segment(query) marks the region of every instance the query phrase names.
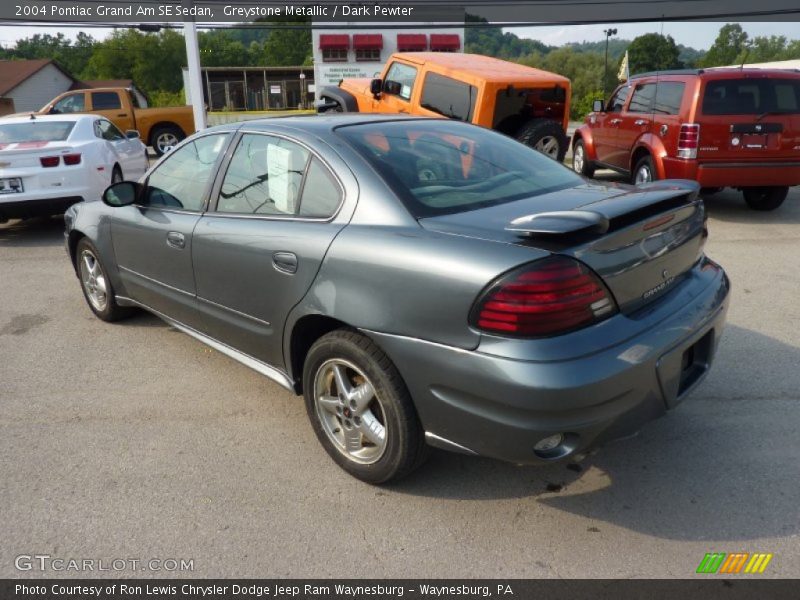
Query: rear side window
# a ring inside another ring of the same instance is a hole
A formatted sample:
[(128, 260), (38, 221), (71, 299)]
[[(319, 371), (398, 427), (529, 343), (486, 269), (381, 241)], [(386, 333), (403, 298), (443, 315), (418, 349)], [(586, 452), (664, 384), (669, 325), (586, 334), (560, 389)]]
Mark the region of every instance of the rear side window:
[(115, 92), (92, 92), (91, 97), (93, 110), (109, 110), (120, 109), (121, 105), (118, 94)]
[(294, 216), (298, 213), (304, 175), (310, 155), (308, 151), (297, 144), (283, 139), (267, 135), (255, 134), (244, 134), (236, 149), (224, 178), (217, 205), (217, 212), (249, 214)]
[(800, 79), (747, 79), (743, 78), (708, 81), (703, 95), (702, 112), (706, 115), (756, 115), (771, 113), (797, 114), (800, 110)]
[(653, 105), (656, 93), (656, 83), (646, 84), (637, 85), (634, 91), (628, 108), (628, 112), (635, 113), (651, 113), (653, 109)]
[(421, 101), (421, 107), (448, 117), (463, 121), (471, 121), (478, 88), (435, 73), (428, 73), (425, 78)]
[(336, 213), (342, 198), (340, 187), (326, 167), (317, 158), (312, 158), (302, 189), (299, 216), (313, 218), (328, 218)]
[(657, 87), (655, 101), (653, 112), (666, 115), (677, 115), (679, 114), (685, 87), (684, 82), (658, 82)]

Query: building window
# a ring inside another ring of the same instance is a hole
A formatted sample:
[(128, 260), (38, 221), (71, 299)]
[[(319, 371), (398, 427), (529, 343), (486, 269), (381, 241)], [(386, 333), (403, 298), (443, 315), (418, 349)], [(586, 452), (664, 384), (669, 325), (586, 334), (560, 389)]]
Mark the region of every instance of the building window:
[(381, 50), (378, 48), (356, 48), (355, 55), (356, 61), (375, 62), (380, 62), (381, 58)]
[(322, 56), (323, 62), (346, 62), (348, 59), (348, 51), (350, 47), (350, 36), (342, 34), (322, 34), (319, 39), (319, 47), (322, 51)]
[(323, 48), (322, 51), (322, 56), (323, 62), (347, 62), (348, 58), (348, 50), (345, 48)]

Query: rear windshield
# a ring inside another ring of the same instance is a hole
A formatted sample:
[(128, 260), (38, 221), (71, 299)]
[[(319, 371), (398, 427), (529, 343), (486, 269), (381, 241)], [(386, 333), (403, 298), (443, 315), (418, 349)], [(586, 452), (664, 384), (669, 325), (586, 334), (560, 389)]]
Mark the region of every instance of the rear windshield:
[(70, 121), (37, 121), (31, 120), (30, 122), (20, 123), (0, 124), (0, 143), (15, 143), (39, 141), (65, 141), (69, 136), (73, 128), (75, 123)]
[(420, 218), (473, 210), (580, 185), (584, 181), (579, 176), (550, 158), (501, 134), (471, 125), (441, 120), (420, 120), (414, 121), (379, 122), (338, 128), (337, 132), (348, 140), (373, 166), (416, 218)]
[(800, 79), (759, 79), (739, 78), (707, 81), (703, 98), (702, 111), (704, 115), (740, 115), (793, 114), (800, 112)]

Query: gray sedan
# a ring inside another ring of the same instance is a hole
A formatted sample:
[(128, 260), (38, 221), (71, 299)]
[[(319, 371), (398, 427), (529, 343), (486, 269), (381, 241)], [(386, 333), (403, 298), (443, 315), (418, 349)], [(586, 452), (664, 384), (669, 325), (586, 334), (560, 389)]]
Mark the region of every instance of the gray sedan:
[(76, 204), (66, 214), (66, 246), (90, 308), (101, 320), (116, 321), (142, 308), (304, 397), (310, 421), (323, 447), (342, 468), (364, 481), (380, 483), (406, 475), (422, 463), (430, 446), (524, 464), (574, 459), (603, 442), (625, 436), (679, 404), (707, 373), (722, 331), (728, 304), (729, 283), (723, 269), (705, 256), (706, 216), (695, 183), (668, 180), (635, 187), (592, 183), (533, 150), (495, 132), (451, 120), (359, 115), (274, 118), (213, 128), (194, 135), (160, 160), (140, 181), (113, 184), (99, 201)]

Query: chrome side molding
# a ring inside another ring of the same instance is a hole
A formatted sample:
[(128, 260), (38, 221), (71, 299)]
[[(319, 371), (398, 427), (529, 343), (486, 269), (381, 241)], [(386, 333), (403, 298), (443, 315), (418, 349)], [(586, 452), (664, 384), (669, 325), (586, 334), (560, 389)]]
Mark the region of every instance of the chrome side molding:
[(187, 334), (210, 347), (252, 369), (274, 381), (290, 391), (295, 392), (294, 386), (287, 374), (274, 367), (241, 352), (184, 324), (171, 318), (156, 310), (142, 303), (130, 298), (122, 296), (116, 296), (117, 301), (124, 305), (137, 306), (153, 314), (180, 331)]
[(425, 436), (426, 442), (430, 445), (441, 449), (464, 454), (477, 456), (478, 453), (468, 448), (437, 435), (426, 431)]

